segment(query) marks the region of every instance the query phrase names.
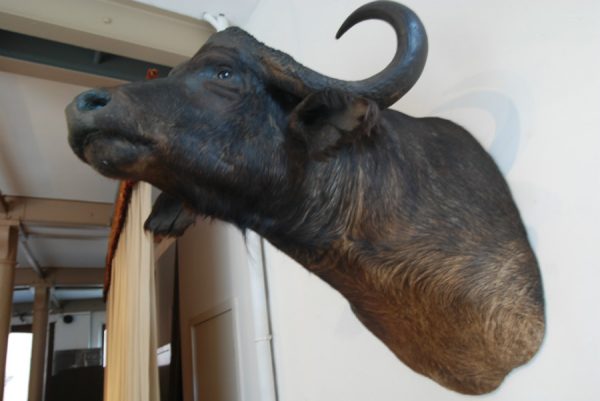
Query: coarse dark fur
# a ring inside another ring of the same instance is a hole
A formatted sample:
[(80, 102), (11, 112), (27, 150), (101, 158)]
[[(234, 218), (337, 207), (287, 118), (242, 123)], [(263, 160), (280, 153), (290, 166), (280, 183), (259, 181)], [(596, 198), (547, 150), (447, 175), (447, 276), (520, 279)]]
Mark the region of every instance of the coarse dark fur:
[[(232, 222), (242, 229), (253, 229), (347, 297), (357, 317), (407, 365), (452, 390), (476, 395), (494, 390), (512, 369), (527, 362), (537, 352), (544, 334), (544, 301), (539, 269), (508, 186), (492, 159), (469, 133), (452, 122), (437, 118), (415, 118), (382, 107), (379, 101), (337, 87), (301, 92), (277, 85), (269, 57), (254, 51), (262, 45), (240, 29), (232, 28), (214, 35), (190, 61), (176, 68), (168, 78), (87, 92), (79, 96), (67, 109), (70, 132), (69, 141), (77, 155), (105, 176), (148, 181), (163, 190), (145, 226), (159, 235), (181, 235), (198, 214)], [(288, 57), (272, 50), (277, 57)]]

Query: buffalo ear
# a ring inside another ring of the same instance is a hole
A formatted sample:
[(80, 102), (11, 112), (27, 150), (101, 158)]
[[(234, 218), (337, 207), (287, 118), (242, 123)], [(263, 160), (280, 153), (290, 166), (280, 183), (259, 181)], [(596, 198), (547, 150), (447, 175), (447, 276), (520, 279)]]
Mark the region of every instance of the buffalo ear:
[(322, 159), (332, 155), (335, 151), (343, 146), (372, 135), (379, 118), (379, 109), (376, 103), (368, 99), (337, 90), (328, 89), (310, 94), (298, 104), (292, 112), (290, 117), (289, 128), (292, 133), (306, 145), (309, 156), (318, 159)]

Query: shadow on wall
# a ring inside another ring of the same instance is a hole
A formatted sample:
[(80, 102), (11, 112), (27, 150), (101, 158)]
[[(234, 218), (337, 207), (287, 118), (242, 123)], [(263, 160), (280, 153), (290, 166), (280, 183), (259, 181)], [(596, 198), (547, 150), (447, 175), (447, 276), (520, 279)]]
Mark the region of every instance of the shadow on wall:
[[(482, 112), (490, 116), (493, 122), (493, 132), (481, 132), (481, 127), (464, 127), (482, 143), (482, 136), (490, 137), (492, 142), (484, 146), (492, 156), (504, 176), (507, 177), (516, 162), (520, 147), (524, 139), (524, 123), (520, 113), (525, 113), (529, 112), (530, 95), (526, 83), (517, 77), (505, 72), (497, 71), (488, 71), (468, 78), (450, 88), (446, 93), (450, 98), (433, 109), (430, 114), (435, 115), (443, 114), (447, 118), (461, 124), (461, 121), (453, 120), (451, 114), (461, 110), (473, 110)], [(534, 226), (527, 225), (526, 227), (529, 239), (535, 250), (537, 241), (537, 234)], [(515, 183), (508, 181), (512, 191), (516, 190)], [(529, 186), (528, 191), (534, 190)], [(514, 99), (518, 99), (519, 105)]]
[[(460, 95), (444, 103), (433, 110), (433, 114), (436, 114), (453, 110), (466, 108), (479, 109), (485, 111), (491, 115), (495, 124), (495, 130), (492, 143), (488, 150), (498, 165), (504, 176), (506, 176), (512, 167), (516, 159), (521, 139), (521, 127), (519, 114), (514, 102), (511, 98), (501, 92), (490, 90), (477, 90), (464, 94)], [(477, 138), (477, 133), (473, 133)]]

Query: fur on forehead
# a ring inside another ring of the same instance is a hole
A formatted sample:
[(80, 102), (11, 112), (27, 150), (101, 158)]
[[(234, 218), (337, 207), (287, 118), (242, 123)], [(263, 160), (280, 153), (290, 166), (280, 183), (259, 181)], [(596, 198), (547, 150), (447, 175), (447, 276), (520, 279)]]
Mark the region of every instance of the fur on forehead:
[(272, 72), (275, 66), (285, 66), (291, 76), (296, 79), (301, 79), (295, 71), (294, 66), (302, 66), (293, 57), (283, 52), (268, 46), (244, 30), (238, 27), (230, 27), (224, 30), (214, 33), (207, 41), (199, 52), (208, 47), (217, 47), (228, 48), (237, 50), (240, 56), (247, 61), (253, 60), (259, 64), (262, 69), (267, 73)]

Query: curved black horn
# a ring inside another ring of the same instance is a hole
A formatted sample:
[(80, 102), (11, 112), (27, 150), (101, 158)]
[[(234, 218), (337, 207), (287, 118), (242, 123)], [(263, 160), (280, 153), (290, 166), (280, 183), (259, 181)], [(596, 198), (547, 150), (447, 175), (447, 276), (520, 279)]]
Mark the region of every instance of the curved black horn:
[(353, 26), (362, 21), (370, 19), (376, 19), (388, 22), (396, 32), (397, 40), (397, 49), (394, 57), (385, 69), (370, 78), (357, 81), (346, 81), (330, 78), (303, 66), (285, 54), (266, 47), (261, 57), (270, 79), (276, 85), (297, 95), (302, 96), (314, 91), (329, 88), (336, 88), (360, 95), (376, 101), (380, 108), (387, 108), (408, 92), (418, 79), (424, 67), (427, 55), (427, 38), (425, 30), (421, 22), (414, 12), (402, 5), (391, 1), (376, 1), (360, 7), (347, 18), (338, 31), (336, 38), (340, 37)]

